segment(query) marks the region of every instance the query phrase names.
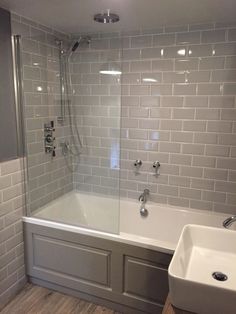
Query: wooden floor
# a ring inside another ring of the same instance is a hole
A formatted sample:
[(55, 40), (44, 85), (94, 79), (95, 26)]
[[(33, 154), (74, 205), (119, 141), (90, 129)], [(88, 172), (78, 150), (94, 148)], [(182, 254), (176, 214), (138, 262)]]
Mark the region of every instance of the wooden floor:
[(41, 287), (31, 284), (27, 284), (24, 288), (0, 313), (3, 314), (79, 314), (77, 313), (83, 314), (87, 313), (92, 314), (122, 314), (107, 308), (87, 302), (77, 298), (73, 297)]
[(162, 314), (195, 314), (193, 313), (192, 313), (182, 310), (176, 308), (171, 304), (170, 297), (168, 296), (166, 301), (165, 306), (163, 310)]

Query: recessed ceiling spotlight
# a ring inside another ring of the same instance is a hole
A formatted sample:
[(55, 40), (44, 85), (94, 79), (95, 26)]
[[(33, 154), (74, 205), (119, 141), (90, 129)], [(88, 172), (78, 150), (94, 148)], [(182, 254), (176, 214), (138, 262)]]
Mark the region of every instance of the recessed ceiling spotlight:
[(94, 16), (94, 21), (105, 24), (110, 23), (115, 23), (119, 21), (120, 19), (118, 15), (113, 13), (110, 13), (110, 9), (109, 11), (108, 9), (106, 13), (102, 13), (96, 14)]

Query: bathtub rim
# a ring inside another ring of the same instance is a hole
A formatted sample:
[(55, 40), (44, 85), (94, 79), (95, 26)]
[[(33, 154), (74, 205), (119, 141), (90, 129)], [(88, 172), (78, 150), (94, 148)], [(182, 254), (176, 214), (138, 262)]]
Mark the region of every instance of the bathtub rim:
[(23, 216), (22, 219), (23, 223), (27, 223), (61, 230), (91, 236), (113, 241), (115, 241), (123, 243), (148, 249), (159, 252), (173, 255), (174, 252), (177, 245), (177, 242), (175, 245), (172, 243), (143, 237), (122, 232), (115, 234), (96, 230), (78, 226), (71, 225), (59, 222), (52, 221), (35, 217), (31, 217)]

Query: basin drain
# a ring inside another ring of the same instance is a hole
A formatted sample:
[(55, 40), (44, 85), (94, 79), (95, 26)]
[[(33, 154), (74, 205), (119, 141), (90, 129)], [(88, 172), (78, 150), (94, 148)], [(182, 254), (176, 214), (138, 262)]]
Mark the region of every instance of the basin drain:
[(214, 272), (213, 271), (212, 276), (215, 280), (222, 281), (226, 281), (228, 278), (228, 276), (221, 272)]

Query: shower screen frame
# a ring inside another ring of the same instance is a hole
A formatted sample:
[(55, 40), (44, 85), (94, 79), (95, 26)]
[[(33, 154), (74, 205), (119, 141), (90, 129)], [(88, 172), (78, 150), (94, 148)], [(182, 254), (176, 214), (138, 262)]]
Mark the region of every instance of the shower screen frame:
[(30, 211), (27, 200), (28, 186), (28, 175), (27, 152), (27, 147), (25, 139), (24, 110), (24, 98), (23, 93), (24, 95), (23, 82), (23, 76), (21, 48), (21, 35), (11, 35), (12, 53), (13, 74), (14, 88), (14, 96), (16, 115), (17, 144), (18, 157), (21, 157), (22, 172), (23, 178), (23, 187), (24, 209), (24, 213), (26, 216), (30, 216)]

